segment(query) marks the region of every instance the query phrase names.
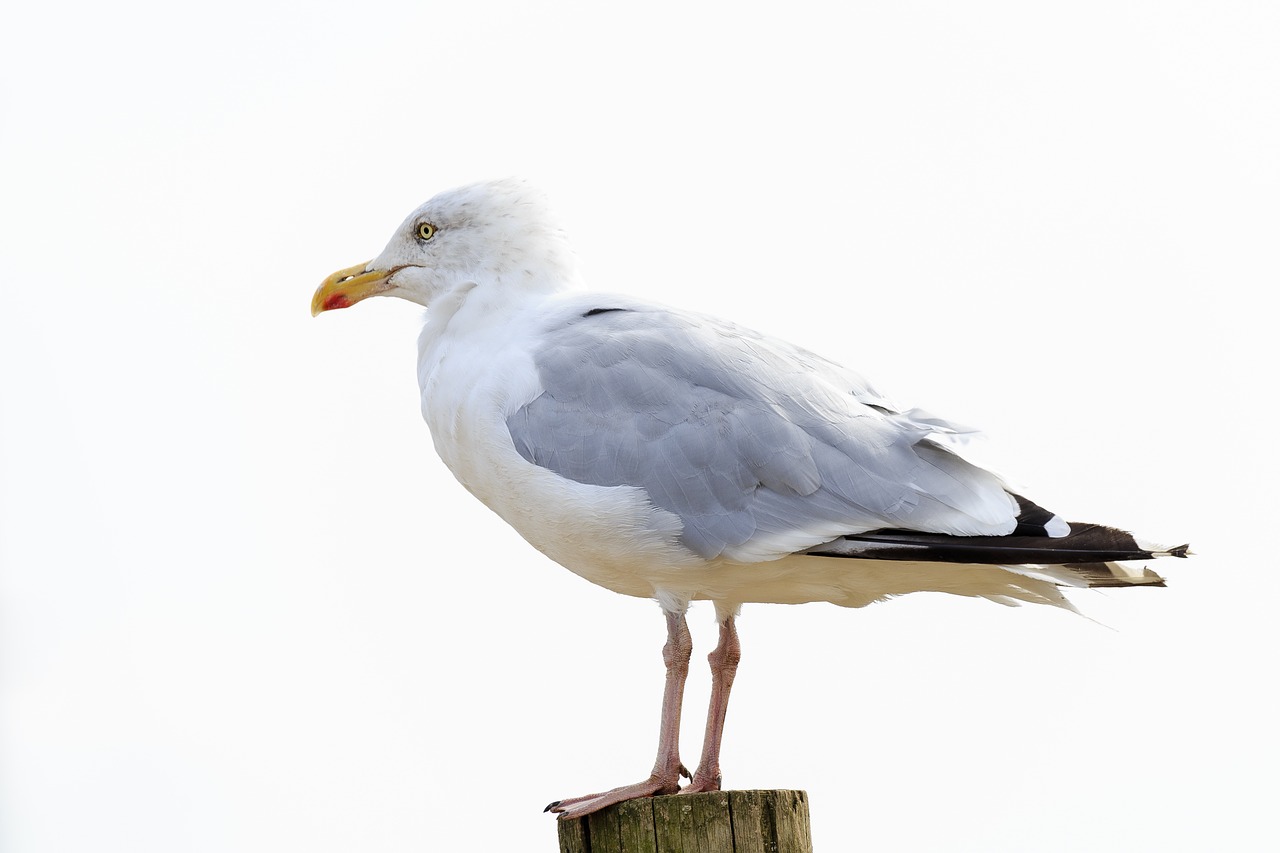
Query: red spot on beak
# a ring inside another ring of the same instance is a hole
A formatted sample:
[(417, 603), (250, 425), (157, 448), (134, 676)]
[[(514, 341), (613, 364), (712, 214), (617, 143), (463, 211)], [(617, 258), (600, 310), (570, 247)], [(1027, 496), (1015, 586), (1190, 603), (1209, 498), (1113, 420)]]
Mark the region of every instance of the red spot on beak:
[(353, 303), (345, 294), (339, 293), (335, 293), (326, 299), (323, 306), (324, 311), (350, 307)]

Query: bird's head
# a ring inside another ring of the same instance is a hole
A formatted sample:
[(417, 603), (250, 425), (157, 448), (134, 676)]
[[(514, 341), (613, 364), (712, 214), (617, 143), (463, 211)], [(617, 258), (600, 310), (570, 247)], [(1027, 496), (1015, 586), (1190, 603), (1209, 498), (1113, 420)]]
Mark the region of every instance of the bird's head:
[(334, 272), (317, 288), (312, 301), (312, 316), (328, 310), (345, 308), (371, 296), (393, 295), (427, 307), (440, 296), (462, 287), (482, 286), (554, 291), (571, 286), (577, 282), (576, 261), (542, 194), (521, 180), (512, 178), (470, 185), (439, 194), (415, 210), (396, 231), (380, 255), (369, 262)]

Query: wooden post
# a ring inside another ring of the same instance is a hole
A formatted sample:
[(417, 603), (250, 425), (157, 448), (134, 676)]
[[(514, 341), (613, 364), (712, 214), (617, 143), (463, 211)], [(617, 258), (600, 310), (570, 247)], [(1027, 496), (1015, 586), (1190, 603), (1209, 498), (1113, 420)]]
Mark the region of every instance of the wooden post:
[(582, 818), (557, 821), (560, 853), (812, 853), (807, 795), (804, 791), (767, 790), (759, 791), (727, 791), (637, 799), (618, 804)]

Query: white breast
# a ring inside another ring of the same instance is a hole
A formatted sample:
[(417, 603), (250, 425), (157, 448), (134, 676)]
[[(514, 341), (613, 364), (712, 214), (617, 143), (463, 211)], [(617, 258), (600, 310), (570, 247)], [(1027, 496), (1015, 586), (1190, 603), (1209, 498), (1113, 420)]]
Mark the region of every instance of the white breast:
[(587, 580), (623, 594), (652, 598), (674, 570), (703, 562), (676, 540), (682, 530), (678, 517), (651, 504), (639, 488), (595, 486), (574, 482), (526, 461), (515, 449), (506, 422), (509, 415), (542, 392), (531, 354), (538, 334), (565, 309), (545, 298), (493, 307), (468, 299), (448, 317), (433, 316), (420, 337), (418, 370), (423, 415), (429, 426), (437, 452), (461, 484), (544, 554)]

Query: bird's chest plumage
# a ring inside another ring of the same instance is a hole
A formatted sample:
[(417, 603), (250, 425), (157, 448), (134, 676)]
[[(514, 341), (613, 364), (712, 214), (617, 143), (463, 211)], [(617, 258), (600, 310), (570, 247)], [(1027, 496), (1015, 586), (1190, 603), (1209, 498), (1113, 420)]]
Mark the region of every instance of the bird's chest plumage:
[(427, 327), (420, 342), (419, 373), (423, 415), (430, 428), (436, 450), (460, 483), (543, 553), (586, 579), (621, 593), (651, 597), (665, 573), (699, 561), (677, 541), (681, 524), (675, 516), (653, 505), (641, 489), (625, 486), (598, 486), (575, 482), (526, 460), (516, 451), (507, 422), (509, 415), (543, 392), (530, 344), (546, 320), (516, 315), (503, 320), (438, 330)]

